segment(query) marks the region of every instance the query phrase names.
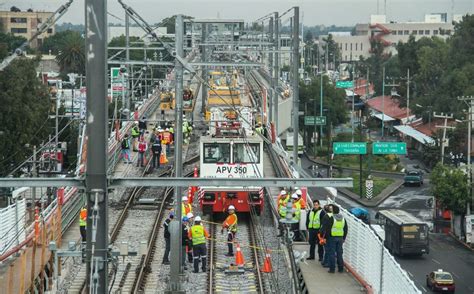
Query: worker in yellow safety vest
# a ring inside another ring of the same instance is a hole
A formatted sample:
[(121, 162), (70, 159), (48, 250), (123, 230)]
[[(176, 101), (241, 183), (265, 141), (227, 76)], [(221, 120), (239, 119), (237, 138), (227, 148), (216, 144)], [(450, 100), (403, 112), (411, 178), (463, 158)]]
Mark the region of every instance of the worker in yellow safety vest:
[(187, 216), (187, 214), (191, 212), (192, 214), (192, 206), (188, 201), (188, 197), (184, 196), (182, 198), (182, 216)]
[(193, 247), (194, 274), (199, 272), (199, 263), (201, 259), (202, 265), (202, 271), (206, 273), (207, 254), (206, 243), (206, 239), (209, 238), (209, 234), (201, 223), (201, 217), (196, 215), (194, 222), (195, 222), (188, 234), (189, 239), (191, 239)]
[(347, 223), (342, 215), (338, 206), (334, 204), (332, 204), (333, 215), (324, 223), (322, 228), (325, 232), (325, 236), (327, 236), (328, 261), (329, 269), (329, 273), (335, 273), (336, 261), (337, 261), (338, 272), (343, 272), (344, 268), (343, 255), (343, 244), (346, 238), (348, 232), (348, 228)]
[(279, 195), (277, 199), (277, 207), (279, 213), (281, 209), (284, 205), (285, 207), (288, 200), (289, 200), (289, 196), (286, 190), (282, 189), (284, 190), (281, 190)]
[(235, 207), (231, 204), (228, 208), (228, 212), (229, 214), (225, 220), (222, 226), (221, 233), (223, 233), (225, 228), (227, 231), (227, 235), (228, 253), (225, 255), (229, 257), (234, 255), (233, 252), (233, 241), (235, 237), (237, 230), (237, 220), (238, 222), (237, 216), (235, 212)]
[(86, 207), (82, 207), (80, 211), (79, 218), (79, 222), (80, 232), (82, 240), (82, 242), (86, 242), (86, 236), (87, 218), (87, 211)]

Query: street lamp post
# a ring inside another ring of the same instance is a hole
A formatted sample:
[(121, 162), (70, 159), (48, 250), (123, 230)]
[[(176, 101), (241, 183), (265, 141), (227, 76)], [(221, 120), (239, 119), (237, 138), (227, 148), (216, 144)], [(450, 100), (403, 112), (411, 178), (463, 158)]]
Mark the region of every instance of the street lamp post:
[[(323, 116), (323, 73), (324, 72), (320, 71), (320, 76), (321, 74), (320, 81), (320, 115)], [(323, 131), (323, 127), (321, 124), (320, 129), (320, 146), (322, 149), (323, 139), (322, 141)], [(316, 112), (316, 98), (315, 100), (315, 114)], [(314, 127), (315, 129), (315, 134), (316, 132), (316, 123)]]
[(383, 68), (383, 80), (382, 97), (382, 131), (382, 140), (384, 136), (384, 109), (385, 91), (385, 65)]

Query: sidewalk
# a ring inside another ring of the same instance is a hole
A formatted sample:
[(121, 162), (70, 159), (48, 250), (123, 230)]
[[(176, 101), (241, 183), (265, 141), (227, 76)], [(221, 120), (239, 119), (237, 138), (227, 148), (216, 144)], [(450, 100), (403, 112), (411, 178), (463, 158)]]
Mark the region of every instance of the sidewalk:
[[(347, 269), (342, 273), (337, 272), (333, 274), (327, 273), (328, 269), (321, 266), (320, 262), (316, 260), (311, 260), (299, 263), (300, 268), (309, 294), (326, 293), (342, 293), (340, 294), (360, 293), (364, 291), (364, 287), (357, 281)], [(300, 244), (294, 244), (293, 249), (300, 252), (308, 251), (310, 245)]]

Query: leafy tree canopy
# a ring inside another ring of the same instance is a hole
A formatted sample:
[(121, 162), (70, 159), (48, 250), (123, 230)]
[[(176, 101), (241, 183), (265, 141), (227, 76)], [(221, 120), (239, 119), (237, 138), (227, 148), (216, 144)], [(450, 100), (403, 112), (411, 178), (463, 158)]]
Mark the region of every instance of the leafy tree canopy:
[(442, 205), (448, 209), (460, 214), (465, 213), (469, 201), (469, 197), (467, 181), (467, 175), (461, 170), (452, 168), (442, 164), (438, 164), (433, 170), (430, 178), (432, 185), (432, 192)]

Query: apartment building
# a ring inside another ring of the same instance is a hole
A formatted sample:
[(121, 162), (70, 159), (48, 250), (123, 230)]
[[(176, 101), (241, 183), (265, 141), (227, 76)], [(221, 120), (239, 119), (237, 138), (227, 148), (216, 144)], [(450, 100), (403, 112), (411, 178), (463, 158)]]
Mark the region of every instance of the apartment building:
[[(29, 40), (37, 31), (37, 27), (47, 20), (54, 12), (42, 12), (29, 10), (27, 11), (0, 11), (0, 26), (3, 33), (11, 33), (16, 36), (21, 36)], [(30, 46), (34, 48), (41, 46), (43, 39), (54, 34), (55, 33), (54, 26), (53, 26), (44, 33), (39, 36), (36, 40), (32, 42)]]

